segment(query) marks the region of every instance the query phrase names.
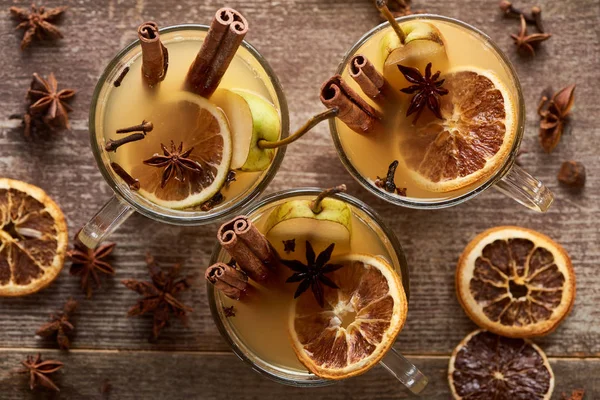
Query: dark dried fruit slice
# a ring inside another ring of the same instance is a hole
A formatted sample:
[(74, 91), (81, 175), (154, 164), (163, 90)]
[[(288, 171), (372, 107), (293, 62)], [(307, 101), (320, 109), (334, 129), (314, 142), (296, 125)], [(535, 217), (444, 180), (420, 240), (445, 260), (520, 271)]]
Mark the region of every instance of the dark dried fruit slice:
[(58, 206), (42, 189), (20, 181), (4, 178), (0, 178), (0, 296), (22, 296), (36, 292), (48, 285), (54, 280), (62, 269), (68, 241), (67, 227), (62, 212)]
[(575, 298), (575, 276), (569, 256), (561, 246), (548, 237), (532, 230), (511, 226), (502, 226), (485, 231), (472, 240), (461, 255), (456, 274), (456, 283), (459, 301), (470, 318), (480, 327), (501, 335), (511, 337), (533, 337), (547, 334), (554, 330), (570, 312)]
[(448, 374), (449, 384), (455, 400), (550, 400), (554, 387), (554, 374), (544, 352), (536, 345), (527, 340), (506, 338), (480, 329), (468, 335), (455, 349), (450, 360)]
[(363, 373), (378, 363), (393, 344), (406, 319), (407, 305), (405, 293), (399, 277), (390, 265), (381, 258), (358, 254), (350, 254), (330, 261), (345, 266), (327, 275), (340, 289), (325, 287), (325, 307), (321, 308), (312, 295), (304, 295), (294, 302), (290, 313), (289, 330), (294, 350), (300, 361), (315, 375), (329, 379), (343, 379)]

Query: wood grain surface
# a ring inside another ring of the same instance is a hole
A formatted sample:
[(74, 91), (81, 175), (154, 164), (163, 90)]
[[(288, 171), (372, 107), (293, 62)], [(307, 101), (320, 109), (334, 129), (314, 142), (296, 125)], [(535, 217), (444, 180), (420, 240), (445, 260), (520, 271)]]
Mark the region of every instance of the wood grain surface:
[[(331, 186), (346, 182), (350, 193), (372, 205), (394, 230), (403, 245), (410, 267), (412, 293), (407, 324), (395, 347), (408, 355), (432, 377), (426, 399), (450, 399), (445, 376), (448, 357), (455, 345), (475, 327), (462, 311), (454, 292), (454, 270), (459, 254), (469, 240), (483, 230), (497, 225), (514, 224), (542, 231), (561, 243), (571, 255), (577, 275), (577, 299), (572, 313), (553, 335), (535, 341), (551, 356), (557, 377), (556, 399), (560, 392), (583, 386), (588, 392), (586, 399), (600, 398), (600, 276), (599, 179), (600, 119), (600, 0), (543, 0), (545, 26), (553, 35), (532, 60), (516, 55), (509, 34), (518, 32), (518, 23), (502, 18), (496, 0), (415, 0), (415, 7), (460, 19), (482, 29), (506, 51), (519, 73), (528, 111), (522, 165), (553, 191), (557, 199), (547, 214), (541, 215), (525, 209), (493, 189), (454, 209), (424, 211), (396, 208), (365, 192), (351, 177), (338, 160), (326, 125), (321, 125), (303, 140), (289, 147), (280, 171), (266, 192), (305, 186)], [(25, 355), (39, 349), (52, 349), (53, 345), (34, 336), (35, 330), (71, 295), (83, 300), (77, 316), (77, 333), (71, 353), (43, 352), (67, 363), (59, 381), (64, 399), (101, 398), (99, 388), (105, 378), (114, 386), (110, 398), (296, 399), (311, 397), (334, 399), (404, 398), (408, 394), (380, 368), (342, 384), (310, 391), (279, 386), (261, 377), (228, 352), (228, 348), (212, 322), (202, 276), (215, 242), (216, 226), (190, 227), (167, 226), (135, 214), (110, 238), (118, 243), (113, 261), (117, 271), (90, 300), (84, 300), (77, 280), (65, 269), (55, 283), (41, 292), (24, 298), (0, 299), (0, 399), (51, 398), (44, 393), (31, 395), (24, 379), (14, 379), (9, 373)], [(87, 114), (94, 86), (104, 67), (119, 49), (134, 39), (137, 25), (145, 20), (155, 20), (162, 26), (184, 23), (208, 23), (221, 1), (112, 0), (46, 1), (45, 6), (69, 5), (61, 26), (65, 38), (53, 43), (35, 43), (25, 52), (19, 51), (20, 33), (15, 31), (7, 9), (12, 5), (27, 6), (29, 2), (0, 0), (0, 175), (41, 185), (60, 205), (67, 216), (70, 233), (77, 231), (113, 194), (97, 170), (89, 146)], [(318, 99), (318, 87), (334, 72), (345, 51), (365, 32), (380, 22), (369, 0), (249, 0), (225, 2), (245, 13), (251, 28), (247, 38), (267, 59), (280, 78), (288, 99), (292, 127), (296, 127), (323, 108)], [(146, 318), (128, 319), (125, 315), (138, 296), (120, 283), (123, 278), (146, 278), (144, 254), (151, 251), (166, 265), (183, 261), (185, 273), (196, 275), (195, 286), (182, 298), (195, 309), (186, 328), (177, 323), (165, 330), (158, 341), (148, 341), (152, 322)], [(19, 121), (9, 117), (23, 111), (25, 94), (33, 71), (45, 75), (53, 71), (62, 85), (78, 90), (71, 116), (73, 131), (26, 142)], [(538, 119), (535, 111), (543, 87), (557, 88), (577, 83), (575, 106), (568, 129), (557, 149), (548, 156), (537, 142)], [(584, 163), (589, 174), (586, 189), (576, 194), (558, 185), (556, 177), (561, 161), (573, 159)]]

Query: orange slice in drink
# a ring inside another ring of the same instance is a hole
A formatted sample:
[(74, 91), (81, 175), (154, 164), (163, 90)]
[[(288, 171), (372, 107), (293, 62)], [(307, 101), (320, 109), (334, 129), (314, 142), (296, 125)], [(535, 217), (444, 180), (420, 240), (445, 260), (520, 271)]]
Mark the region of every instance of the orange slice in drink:
[(417, 126), (406, 129), (400, 140), (400, 150), (405, 167), (418, 185), (428, 190), (436, 192), (446, 192), (462, 188), (486, 178), (502, 166), (512, 147), (516, 134), (515, 117), (515, 106), (506, 86), (493, 73), (473, 68), (452, 70), (444, 76), (445, 80), (444, 87), (450, 91), (448, 95), (440, 97), (442, 120), (423, 115)]
[(181, 146), (183, 152), (193, 148), (188, 158), (197, 163), (200, 168), (199, 172), (184, 168), (180, 176), (174, 174), (163, 187), (161, 183), (164, 167), (159, 168), (140, 163), (133, 168), (131, 175), (139, 179), (141, 185), (140, 194), (157, 204), (171, 209), (181, 209), (196, 206), (208, 200), (220, 190), (224, 183), (229, 170), (232, 152), (231, 136), (227, 119), (223, 112), (209, 101), (200, 96), (183, 91), (169, 96), (154, 109), (149, 119), (153, 122), (154, 128), (144, 140), (147, 149), (152, 149), (150, 153), (138, 155), (143, 161), (150, 158), (155, 154), (163, 155), (162, 145), (171, 150), (171, 140), (176, 151)]
[(2, 178), (0, 184), (0, 296), (22, 296), (36, 292), (50, 284), (58, 275), (62, 269), (68, 241), (67, 228), (63, 214), (58, 206), (42, 189), (24, 182)]
[(315, 375), (329, 379), (342, 379), (363, 373), (378, 363), (384, 355), (392, 346), (406, 319), (407, 309), (407, 299), (400, 279), (391, 266), (381, 258), (360, 254), (350, 254), (330, 261), (343, 267), (327, 275), (340, 289), (335, 289), (325, 286), (325, 307), (321, 308), (311, 294), (307, 292), (298, 298), (292, 305), (289, 322), (289, 331), (294, 350), (299, 360)]
[(554, 330), (569, 313), (574, 303), (575, 295), (575, 276), (569, 256), (561, 246), (548, 237), (532, 230), (511, 226), (502, 226), (485, 231), (472, 240), (461, 255), (456, 273), (456, 287), (459, 300), (465, 311), (473, 321), (481, 327), (503, 336), (522, 338), (545, 335)]

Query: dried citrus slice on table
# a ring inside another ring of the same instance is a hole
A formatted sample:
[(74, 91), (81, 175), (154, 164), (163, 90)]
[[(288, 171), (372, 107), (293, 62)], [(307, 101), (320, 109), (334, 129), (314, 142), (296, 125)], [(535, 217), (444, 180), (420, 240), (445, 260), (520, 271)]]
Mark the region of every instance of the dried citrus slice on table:
[[(174, 175), (162, 187), (162, 178), (165, 167), (156, 167), (140, 163), (133, 168), (131, 175), (139, 179), (141, 186), (139, 193), (159, 205), (169, 208), (180, 209), (195, 206), (207, 201), (217, 193), (223, 185), (230, 167), (232, 148), (231, 136), (227, 119), (222, 111), (206, 99), (188, 92), (180, 92), (169, 96), (152, 111), (153, 131), (144, 139), (145, 149), (153, 149), (146, 154), (138, 156), (145, 160), (150, 159), (154, 154), (163, 155), (168, 151), (181, 149), (182, 153), (192, 150), (186, 157), (199, 165), (201, 171), (194, 171), (184, 167), (181, 176)], [(164, 137), (172, 137), (173, 143), (165, 143)]]
[(400, 279), (391, 266), (381, 258), (358, 254), (351, 254), (335, 259), (330, 263), (344, 266), (327, 276), (340, 288), (334, 289), (328, 286), (324, 287), (325, 307), (321, 308), (312, 295), (302, 295), (292, 305), (289, 322), (289, 330), (294, 351), (301, 362), (315, 375), (329, 379), (343, 379), (363, 373), (378, 363), (385, 354), (392, 346), (406, 319), (407, 309), (407, 299)]
[(554, 387), (554, 374), (544, 352), (536, 345), (527, 340), (506, 338), (483, 330), (478, 330), (466, 336), (455, 349), (450, 360), (448, 374), (449, 384), (455, 400), (489, 400), (493, 399), (518, 400), (550, 400)]
[(21, 296), (36, 292), (50, 284), (58, 275), (62, 269), (68, 241), (67, 228), (63, 214), (58, 206), (42, 189), (24, 182), (0, 177), (0, 211), (1, 215), (0, 242), (0, 296)]
[(548, 237), (535, 231), (513, 226), (502, 226), (485, 231), (472, 240), (461, 255), (456, 273), (456, 286), (459, 300), (465, 311), (473, 321), (481, 327), (501, 335), (511, 337), (533, 337), (547, 334), (554, 330), (570, 312), (575, 298), (575, 276), (569, 256), (561, 246)]
[(400, 150), (405, 167), (418, 185), (433, 192), (445, 192), (463, 188), (489, 176), (501, 166), (511, 149), (516, 135), (515, 117), (515, 106), (506, 86), (491, 72), (471, 68), (454, 70), (446, 74), (444, 86), (450, 93), (440, 98), (442, 120), (431, 117), (421, 119), (416, 126), (400, 138)]

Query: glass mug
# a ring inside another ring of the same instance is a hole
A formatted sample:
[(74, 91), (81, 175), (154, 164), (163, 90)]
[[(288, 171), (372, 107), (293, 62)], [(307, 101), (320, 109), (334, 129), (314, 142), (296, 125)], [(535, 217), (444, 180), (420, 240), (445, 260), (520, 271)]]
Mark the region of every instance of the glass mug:
[[(278, 365), (262, 358), (247, 344), (232, 322), (232, 318), (227, 318), (224, 311), (226, 298), (207, 281), (207, 291), (212, 316), (219, 331), (236, 355), (242, 360), (251, 365), (254, 370), (276, 382), (287, 385), (303, 387), (325, 386), (336, 382), (321, 378), (306, 371), (297, 370)], [(409, 298), (409, 278), (407, 264), (402, 247), (392, 230), (387, 227), (372, 208), (352, 196), (343, 193), (332, 196), (343, 201), (351, 208), (353, 215), (361, 220), (376, 236), (392, 259), (388, 260), (400, 276), (407, 299)], [(418, 395), (426, 386), (429, 380), (421, 371), (392, 347), (379, 363), (412, 392)], [(324, 189), (312, 188), (301, 188), (282, 191), (266, 196), (246, 211), (246, 215), (253, 221), (257, 221), (280, 204), (293, 199), (314, 198)], [(228, 254), (218, 243), (212, 254), (210, 263), (227, 262), (231, 259)]]
[[(233, 201), (217, 206), (209, 212), (177, 210), (162, 207), (150, 201), (131, 189), (111, 168), (109, 158), (104, 150), (104, 140), (103, 122), (111, 90), (120, 90), (112, 84), (124, 68), (141, 56), (141, 48), (138, 39), (118, 53), (104, 70), (95, 88), (90, 109), (89, 124), (91, 147), (100, 172), (115, 194), (103, 207), (80, 231), (77, 238), (84, 245), (93, 248), (118, 227), (135, 211), (160, 222), (181, 225), (200, 225), (214, 222), (239, 213), (263, 192), (278, 170), (285, 154), (285, 147), (277, 149), (276, 154), (270, 165), (250, 187)], [(279, 80), (267, 62), (253, 46), (243, 40), (235, 56), (250, 66), (269, 92), (280, 115), (281, 123), (281, 138), (287, 137), (289, 130), (289, 117), (286, 99)], [(184, 40), (198, 40), (198, 50), (208, 30), (208, 26), (192, 24), (185, 24), (160, 29), (160, 38), (168, 49), (169, 43)], [(131, 70), (129, 74), (141, 72)]]
[[(525, 114), (525, 106), (521, 86), (514, 68), (506, 56), (490, 38), (482, 32), (472, 26), (458, 20), (438, 15), (422, 14), (396, 18), (400, 24), (411, 21), (423, 19), (443, 22), (461, 28), (477, 38), (480, 42), (496, 56), (508, 74), (512, 88), (516, 92), (515, 101), (515, 110), (516, 136), (509, 154), (504, 161), (502, 166), (485, 181), (467, 192), (450, 198), (428, 200), (424, 199), (395, 196), (377, 188), (363, 176), (352, 162), (346, 151), (337, 126), (343, 122), (332, 118), (329, 122), (330, 131), (340, 160), (352, 176), (366, 189), (387, 202), (401, 206), (419, 209), (433, 209), (449, 207), (462, 203), (478, 195), (492, 186), (521, 204), (535, 211), (544, 212), (548, 209), (553, 201), (553, 194), (539, 181), (514, 163), (516, 159), (524, 132)], [(353, 56), (360, 53), (362, 49), (373, 44), (368, 42), (376, 35), (387, 28), (391, 30), (389, 22), (384, 22), (363, 35), (346, 54), (337, 69), (336, 74), (343, 75), (346, 80), (348, 66)]]

